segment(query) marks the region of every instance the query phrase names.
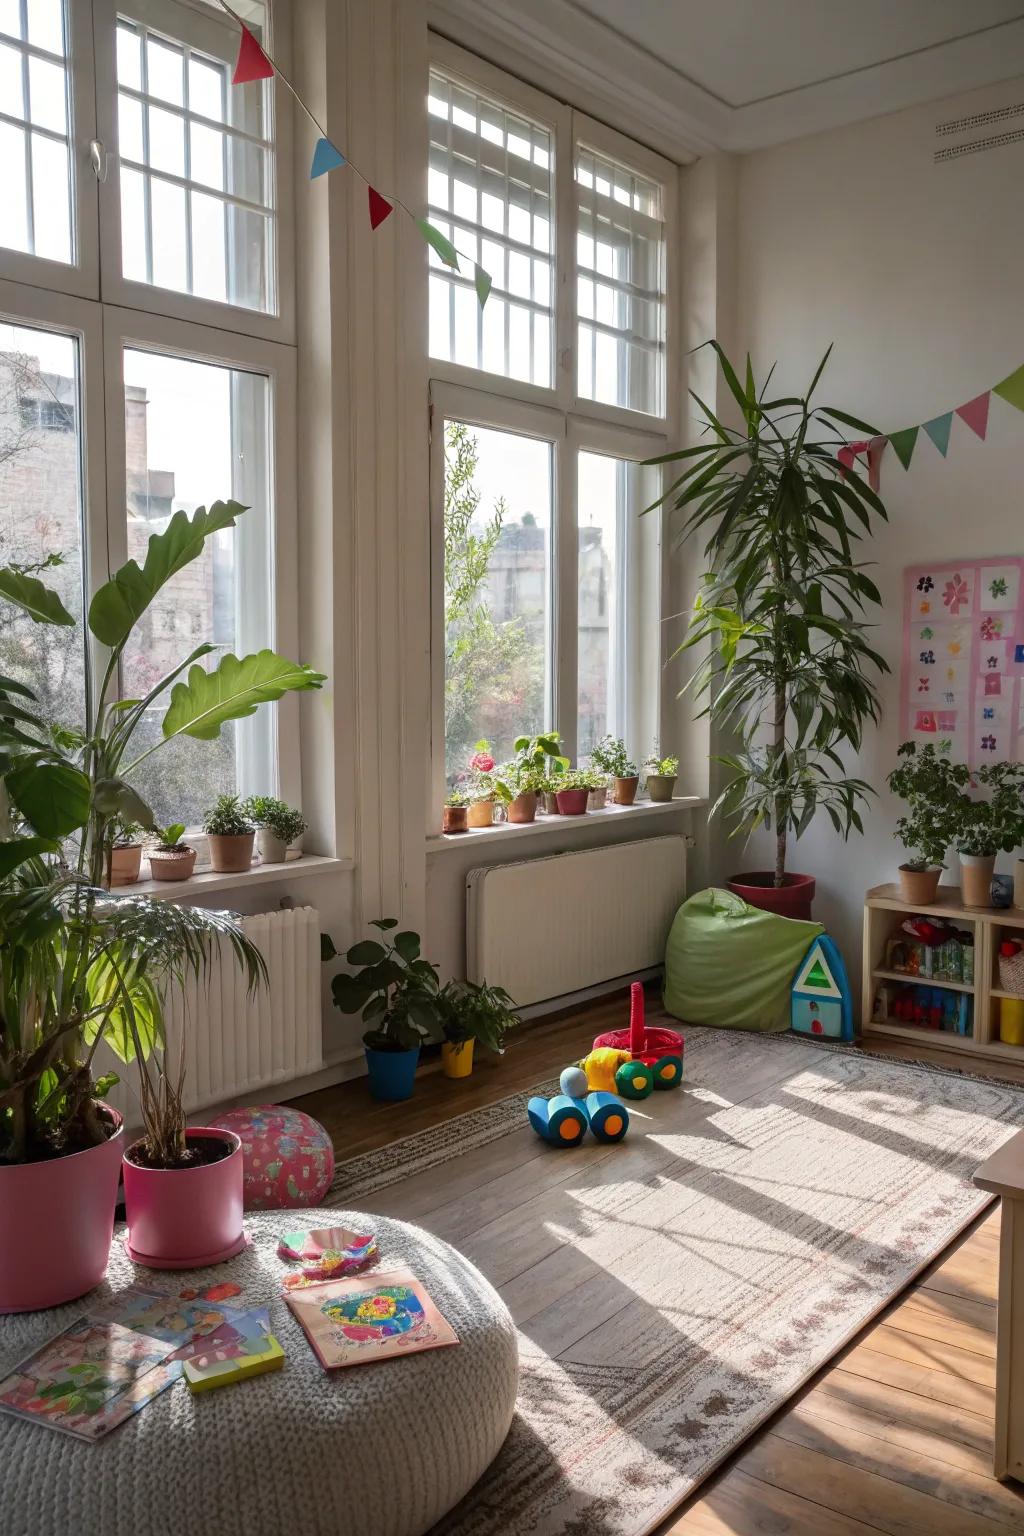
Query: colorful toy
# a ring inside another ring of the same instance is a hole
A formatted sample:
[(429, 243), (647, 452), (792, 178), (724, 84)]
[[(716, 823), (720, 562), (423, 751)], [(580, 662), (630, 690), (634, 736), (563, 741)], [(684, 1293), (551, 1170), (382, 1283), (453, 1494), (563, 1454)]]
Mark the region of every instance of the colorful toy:
[[(557, 1146), (573, 1146), (579, 1144), (588, 1127), (597, 1140), (603, 1143), (614, 1143), (623, 1139), (629, 1128), (629, 1112), (613, 1094), (596, 1090), (581, 1098), (562, 1093), (546, 1101), (543, 1097), (532, 1097), (528, 1104), (529, 1121), (536, 1133), (551, 1144)], [(562, 1075), (563, 1080), (579, 1069), (569, 1068)]]
[(576, 1099), (584, 1099), (589, 1091), (589, 1085), (586, 1072), (579, 1066), (570, 1066), (563, 1070), (560, 1076), (560, 1088), (562, 1093)]
[[(614, 1052), (620, 1056), (614, 1075), (614, 1088), (628, 1097), (643, 1098), (655, 1088), (666, 1089), (677, 1087), (682, 1082), (684, 1063), (684, 1038), (678, 1031), (657, 1027), (646, 1027), (643, 985), (635, 981), (631, 987), (630, 1025), (628, 1029), (603, 1033), (595, 1039), (593, 1050), (581, 1065), (585, 1068), (591, 1087), (603, 1086), (592, 1079), (590, 1064), (598, 1057), (601, 1070)], [(645, 1073), (634, 1070), (639, 1064), (649, 1069), (649, 1083)]]
[(617, 1086), (616, 1075), (620, 1067), (631, 1062), (629, 1050), (596, 1047), (578, 1065), (585, 1075), (587, 1084), (589, 1090), (611, 1092), (615, 1091)]
[(791, 1026), (793, 1031), (849, 1042), (854, 1038), (851, 992), (843, 960), (834, 942), (824, 933), (813, 940), (794, 978), (791, 999)]

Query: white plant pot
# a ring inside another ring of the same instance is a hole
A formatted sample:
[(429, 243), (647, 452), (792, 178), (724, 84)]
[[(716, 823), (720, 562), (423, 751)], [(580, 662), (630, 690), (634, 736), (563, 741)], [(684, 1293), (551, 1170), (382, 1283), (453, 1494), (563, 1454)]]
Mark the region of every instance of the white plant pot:
[(258, 846), (261, 862), (265, 864), (271, 864), (284, 863), (287, 858), (288, 845), (286, 841), (275, 834), (267, 827), (259, 827), (258, 832)]
[(1014, 866), (1014, 889), (1013, 902), (1014, 908), (1024, 910), (1024, 858), (1016, 858)]
[(991, 884), (996, 860), (994, 855), (972, 855), (960, 852), (959, 856), (961, 868), (961, 899), (964, 906), (980, 908), (987, 907), (991, 904)]

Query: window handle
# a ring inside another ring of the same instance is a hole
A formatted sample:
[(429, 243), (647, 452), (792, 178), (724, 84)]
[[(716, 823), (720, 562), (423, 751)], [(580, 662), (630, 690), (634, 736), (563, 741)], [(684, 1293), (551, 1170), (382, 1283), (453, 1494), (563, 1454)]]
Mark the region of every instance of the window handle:
[(103, 142), (97, 139), (92, 139), (89, 145), (90, 161), (96, 178), (99, 183), (106, 183), (108, 168), (108, 157)]

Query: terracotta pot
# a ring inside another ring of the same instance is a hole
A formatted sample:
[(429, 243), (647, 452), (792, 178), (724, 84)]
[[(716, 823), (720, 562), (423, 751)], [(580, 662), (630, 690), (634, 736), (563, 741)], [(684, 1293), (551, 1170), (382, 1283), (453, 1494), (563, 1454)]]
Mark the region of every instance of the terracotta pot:
[(560, 814), (557, 801), (557, 795), (553, 792), (542, 792), (543, 807), (545, 814), (554, 815)]
[(521, 794), (510, 801), (506, 809), (508, 822), (519, 824), (532, 823), (535, 819), (537, 807), (537, 792), (529, 791)]
[(588, 809), (592, 811), (597, 810), (604, 809), (606, 805), (608, 790), (606, 785), (599, 788), (592, 789), (589, 793)]
[(111, 888), (129, 885), (137, 882), (140, 877), (142, 853), (142, 845), (140, 843), (113, 847), (111, 854), (110, 879)]
[(621, 778), (617, 776), (613, 778), (612, 797), (613, 803), (620, 805), (630, 805), (634, 804), (639, 782), (639, 776)]
[(983, 908), (991, 905), (991, 888), (996, 855), (973, 855), (960, 852), (959, 856), (961, 869), (961, 898), (964, 906)]
[(672, 801), (677, 775), (660, 775), (648, 774), (646, 781), (647, 790), (650, 801), (656, 803), (665, 803)]
[(124, 1138), (122, 1118), (110, 1109), (116, 1128), (107, 1142), (70, 1155), (24, 1164), (0, 1166), (0, 1313), (35, 1310), (65, 1304), (97, 1287), (106, 1272), (112, 1236)]
[(212, 870), (219, 873), (242, 872), (249, 869), (252, 863), (255, 833), (231, 835), (208, 834)]
[(126, 1151), (123, 1162), (124, 1195), (127, 1221), (126, 1250), (133, 1260), (153, 1269), (197, 1268), (218, 1263), (240, 1252), (245, 1242), (243, 1230), (243, 1161), (240, 1137), (222, 1128), (197, 1127), (186, 1130), (186, 1142), (206, 1138), (228, 1143), (229, 1154), (215, 1162), (182, 1169), (151, 1169), (130, 1161), (138, 1142)]
[(447, 835), (462, 833), (468, 830), (468, 806), (443, 806), (442, 811), (442, 832)]
[(443, 1074), (448, 1078), (455, 1079), (468, 1077), (472, 1073), (474, 1040), (472, 1038), (466, 1041), (452, 1043), (444, 1040), (441, 1049)]
[(493, 822), (494, 803), (490, 800), (480, 800), (470, 804), (468, 808), (468, 826), (475, 829), (492, 826)]
[(586, 814), (588, 808), (589, 790), (585, 789), (567, 789), (558, 791), (556, 796), (559, 815), (581, 815)]
[(901, 899), (909, 905), (929, 905), (935, 902), (942, 871), (940, 867), (930, 867), (924, 870), (911, 868), (906, 865), (900, 865), (898, 870)]
[(151, 878), (156, 881), (184, 881), (189, 879), (193, 872), (196, 860), (196, 849), (186, 848), (177, 852), (155, 849), (148, 853)]
[(268, 827), (260, 827), (257, 832), (257, 844), (261, 862), (265, 864), (274, 864), (287, 862), (288, 842), (276, 834)]
[(810, 921), (816, 882), (815, 878), (804, 874), (785, 874), (782, 888), (775, 888), (773, 871), (754, 871), (734, 877), (727, 882), (727, 888), (753, 906), (786, 917)]

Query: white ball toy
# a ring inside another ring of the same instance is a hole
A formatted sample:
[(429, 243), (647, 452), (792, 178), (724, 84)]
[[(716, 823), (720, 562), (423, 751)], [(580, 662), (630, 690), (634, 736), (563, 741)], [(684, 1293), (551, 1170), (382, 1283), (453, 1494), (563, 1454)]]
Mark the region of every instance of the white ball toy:
[(562, 1093), (574, 1098), (585, 1098), (589, 1090), (587, 1076), (584, 1070), (578, 1066), (568, 1066), (561, 1074), (559, 1082)]

